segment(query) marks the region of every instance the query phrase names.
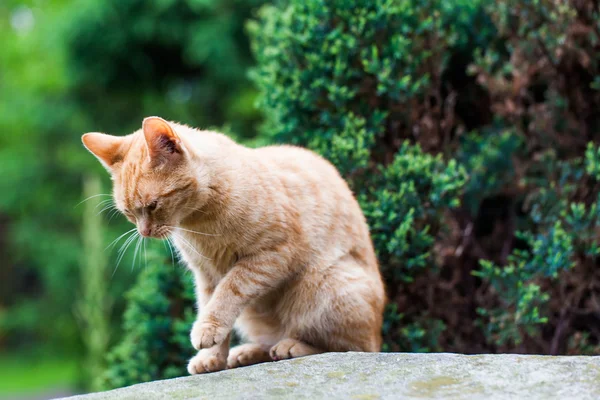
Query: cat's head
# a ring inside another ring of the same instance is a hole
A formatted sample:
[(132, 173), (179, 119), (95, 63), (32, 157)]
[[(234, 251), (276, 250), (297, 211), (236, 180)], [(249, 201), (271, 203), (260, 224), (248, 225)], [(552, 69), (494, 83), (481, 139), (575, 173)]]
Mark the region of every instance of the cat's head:
[(124, 137), (113, 136), (100, 133), (86, 133), (82, 138), (84, 146), (95, 155), (111, 175), (113, 183), (113, 193), (115, 205), (130, 221), (136, 225), (140, 234), (147, 237), (164, 238), (188, 216), (198, 210), (207, 201), (208, 191), (207, 174), (198, 173), (198, 168), (192, 167), (192, 157), (176, 130), (183, 128), (157, 117), (150, 117), (143, 120), (142, 129)]

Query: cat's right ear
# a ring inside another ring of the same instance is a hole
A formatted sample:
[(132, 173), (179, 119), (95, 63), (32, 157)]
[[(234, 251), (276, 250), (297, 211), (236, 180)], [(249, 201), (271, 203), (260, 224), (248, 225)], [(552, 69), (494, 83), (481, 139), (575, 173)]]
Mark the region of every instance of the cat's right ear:
[(95, 133), (87, 133), (82, 136), (82, 141), (85, 147), (95, 156), (96, 156), (101, 163), (111, 174), (116, 163), (122, 161), (123, 157), (121, 150), (121, 147), (123, 143), (123, 138), (106, 134), (93, 132)]
[(142, 127), (147, 146), (149, 158), (156, 165), (160, 165), (165, 162), (178, 160), (183, 151), (181, 141), (179, 137), (167, 121), (159, 117), (148, 117), (143, 120)]

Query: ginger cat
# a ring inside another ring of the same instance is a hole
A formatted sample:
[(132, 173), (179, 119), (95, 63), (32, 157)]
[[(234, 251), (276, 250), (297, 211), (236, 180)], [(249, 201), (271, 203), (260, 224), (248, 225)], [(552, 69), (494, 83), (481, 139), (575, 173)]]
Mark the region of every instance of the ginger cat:
[[(144, 119), (142, 129), (122, 138), (93, 132), (83, 135), (83, 143), (113, 175), (115, 205), (137, 228), (144, 237), (164, 238), (171, 236), (182, 258), (194, 275), (199, 313), (191, 332), (191, 343), (200, 352), (189, 361), (188, 370), (191, 375), (269, 361), (298, 357), (330, 351), (379, 351), (381, 343), (382, 316), (385, 300), (384, 288), (366, 222), (357, 202), (343, 179), (330, 163), (308, 150), (289, 146), (273, 146), (256, 149), (243, 147), (220, 133), (198, 130), (154, 117)], [(248, 343), (229, 349), (229, 338), (233, 325)]]

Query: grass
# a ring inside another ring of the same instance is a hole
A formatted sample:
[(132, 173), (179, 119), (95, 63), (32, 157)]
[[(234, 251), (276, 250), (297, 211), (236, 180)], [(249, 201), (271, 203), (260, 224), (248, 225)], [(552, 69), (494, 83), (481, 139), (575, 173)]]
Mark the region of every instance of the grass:
[(77, 365), (75, 359), (52, 357), (33, 356), (29, 354), (4, 354), (0, 353), (0, 397), (18, 394), (36, 392), (40, 392), (46, 389), (54, 389), (58, 388), (71, 389), (76, 386), (78, 376)]

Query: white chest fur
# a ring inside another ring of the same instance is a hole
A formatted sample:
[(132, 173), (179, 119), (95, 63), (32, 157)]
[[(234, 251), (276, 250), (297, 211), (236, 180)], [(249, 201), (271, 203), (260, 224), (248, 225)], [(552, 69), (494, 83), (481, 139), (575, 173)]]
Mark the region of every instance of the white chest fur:
[(172, 240), (186, 266), (191, 269), (196, 273), (200, 273), (209, 281), (216, 285), (229, 270), (233, 264), (235, 257), (234, 252), (229, 249), (225, 246), (217, 239), (209, 237), (200, 237), (196, 234), (179, 232), (171, 236)]

